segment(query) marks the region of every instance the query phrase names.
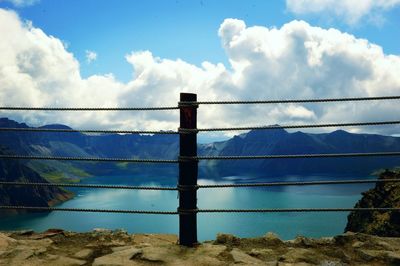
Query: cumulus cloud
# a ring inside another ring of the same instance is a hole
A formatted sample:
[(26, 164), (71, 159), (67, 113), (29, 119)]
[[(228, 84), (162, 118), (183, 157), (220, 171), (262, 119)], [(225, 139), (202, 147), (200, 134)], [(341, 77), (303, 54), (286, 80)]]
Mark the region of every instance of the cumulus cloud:
[(370, 20), (375, 22), (383, 20), (380, 13), (400, 5), (400, 0), (361, 0), (363, 1), (355, 0), (286, 0), (286, 5), (289, 11), (299, 15), (306, 14), (318, 14), (323, 16), (330, 15), (344, 20), (347, 24), (353, 25), (359, 22), (364, 17), (369, 16)]
[[(240, 100), (371, 96), (400, 94), (400, 56), (384, 54), (381, 47), (337, 30), (314, 27), (302, 21), (293, 21), (278, 28), (269, 28), (262, 26), (247, 27), (244, 21), (228, 18), (221, 24), (218, 33), (229, 60), (230, 66), (205, 62), (199, 67), (179, 59), (173, 60), (157, 57), (149, 51), (133, 51), (125, 59), (133, 66), (133, 79), (126, 83), (119, 82), (112, 74), (81, 77), (79, 63), (58, 38), (46, 34), (41, 30), (21, 21), (13, 11), (0, 10), (0, 52), (0, 106), (109, 107), (150, 106), (177, 106), (180, 91), (197, 93), (199, 100)], [(200, 106), (199, 111), (199, 128), (299, 123), (367, 121), (397, 119), (398, 104), (389, 101), (363, 103), (283, 105), (262, 105)], [(68, 112), (59, 113), (45, 112), (2, 112), (1, 116), (6, 116), (35, 125), (46, 123), (63, 123), (78, 128), (139, 129), (153, 130), (177, 128), (179, 119), (177, 111), (161, 112), (93, 112), (79, 114)], [(391, 127), (392, 131), (379, 128), (369, 130), (390, 134), (398, 132), (398, 128)]]
[(92, 63), (93, 61), (97, 60), (97, 56), (98, 56), (96, 52), (90, 50), (86, 50), (85, 52), (86, 56), (86, 60), (88, 64)]
[(14, 6), (18, 7), (22, 7), (31, 6), (41, 1), (39, 0), (0, 0), (0, 2), (9, 2), (13, 4)]

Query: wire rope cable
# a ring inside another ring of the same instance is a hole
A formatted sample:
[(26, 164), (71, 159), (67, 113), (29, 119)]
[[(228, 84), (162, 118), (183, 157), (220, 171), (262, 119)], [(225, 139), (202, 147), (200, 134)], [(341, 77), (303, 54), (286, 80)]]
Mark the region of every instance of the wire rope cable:
[(179, 213), (175, 211), (159, 211), (137, 210), (130, 210), (108, 209), (102, 209), (80, 208), (72, 208), (50, 207), (28, 206), (11, 205), (7, 206), (2, 205), (4, 206), (0, 206), (0, 209), (7, 210), (14, 210), (18, 209), (22, 210), (26, 210), (49, 211), (55, 211), (78, 212), (88, 212), (111, 213), (115, 213), (138, 214), (150, 214), (171, 215), (175, 215)]
[(237, 101), (208, 101), (186, 102), (182, 102), (186, 104), (210, 105), (223, 104), (221, 105), (230, 104), (275, 104), (298, 103), (315, 103), (338, 102), (361, 101), (389, 100), (395, 100), (400, 99), (400, 96), (379, 96), (375, 97), (361, 97), (339, 98), (328, 98), (306, 99), (297, 99), (275, 100), (259, 100)]
[(1, 128), (0, 126), (0, 132), (7, 132), (11, 131), (22, 132), (52, 132), (73, 133), (92, 133), (97, 134), (95, 133), (116, 134), (179, 134), (177, 133), (179, 132), (170, 130), (162, 131), (157, 131), (135, 130), (103, 130), (81, 129), (69, 129), (37, 128)]
[(176, 110), (180, 108), (177, 106), (153, 107), (108, 107), (110, 108), (104, 107), (105, 108), (97, 107), (13, 107), (1, 106), (0, 110), (17, 111), (147, 111), (170, 110)]
[(176, 160), (154, 159), (139, 159), (117, 158), (105, 158), (83, 157), (67, 157), (45, 156), (39, 156), (17, 155), (6, 155), (2, 154), (1, 156), (0, 154), (0, 159), (13, 159), (42, 160), (52, 160), (75, 161), (85, 161), (108, 162), (117, 162), (140, 163), (178, 163), (179, 161), (180, 160)]
[(257, 183), (250, 183), (228, 184), (223, 184), (203, 185), (199, 185), (196, 187), (202, 189), (215, 188), (231, 188), (254, 187), (262, 187), (285, 186), (302, 186), (319, 185), (323, 185), (356, 184), (382, 183), (396, 183), (400, 182), (400, 179), (373, 179), (371, 180), (339, 180), (317, 181), (306, 181), (292, 182), (294, 181), (286, 182), (279, 182)]
[(259, 126), (238, 127), (216, 128), (210, 128), (188, 129), (180, 129), (181, 131), (192, 132), (201, 132), (224, 131), (229, 131), (252, 130), (266, 130), (285, 129), (289, 129), (312, 128), (335, 127), (365, 126), (391, 125), (400, 124), (400, 120), (395, 120), (393, 121), (387, 121), (365, 122), (343, 123), (333, 123), (315, 124), (293, 125), (281, 125)]
[(301, 159), (320, 158), (324, 158), (357, 157), (365, 157), (388, 156), (400, 156), (400, 152), (367, 152), (363, 153), (342, 153), (320, 154), (300, 154), (278, 155), (262, 155), (240, 156), (203, 156), (189, 157), (185, 159), (202, 160), (237, 160), (260, 159)]
[(91, 184), (85, 184), (63, 183), (55, 183), (33, 182), (17, 182), (19, 181), (14, 182), (0, 181), (0, 185), (7, 186), (36, 186), (59, 187), (74, 187), (83, 188), (106, 189), (115, 189), (138, 190), (156, 190), (175, 191), (179, 189), (176, 187), (172, 187), (150, 186), (141, 186), (119, 185), (113, 185)]

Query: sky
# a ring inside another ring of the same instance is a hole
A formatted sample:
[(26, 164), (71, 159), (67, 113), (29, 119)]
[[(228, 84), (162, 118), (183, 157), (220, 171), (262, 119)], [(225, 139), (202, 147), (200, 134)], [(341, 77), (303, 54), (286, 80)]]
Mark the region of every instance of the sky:
[[(158, 0), (137, 1), (119, 0), (0, 0), (0, 106), (68, 107), (114, 107), (176, 105), (180, 92), (197, 92), (199, 100), (243, 100), (379, 96), (400, 95), (400, 0), (248, 0), (244, 1), (234, 0)], [(364, 103), (242, 106), (203, 106), (199, 108), (199, 128), (283, 124), (384, 121), (398, 119), (398, 105), (396, 101)], [(60, 123), (83, 129), (144, 129), (151, 130), (168, 129), (177, 130), (179, 118), (176, 111), (162, 112), (83, 113), (13, 112), (0, 114), (34, 126), (52, 123)], [(399, 126), (346, 129), (354, 132), (365, 132), (398, 135)], [(232, 135), (211, 134), (201, 137), (202, 141), (221, 139)]]

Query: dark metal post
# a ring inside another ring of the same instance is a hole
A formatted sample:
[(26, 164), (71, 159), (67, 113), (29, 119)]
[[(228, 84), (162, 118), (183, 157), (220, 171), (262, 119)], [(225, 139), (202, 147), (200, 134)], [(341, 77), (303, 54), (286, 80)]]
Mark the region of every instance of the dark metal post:
[(197, 213), (193, 211), (197, 209), (197, 189), (198, 165), (198, 161), (191, 158), (197, 156), (197, 131), (185, 131), (185, 129), (197, 129), (197, 104), (184, 103), (187, 102), (197, 102), (197, 95), (190, 93), (180, 93), (180, 127), (179, 131), (180, 141), (180, 151), (179, 174), (178, 186), (179, 192), (179, 205), (178, 209), (179, 215), (179, 241), (180, 245), (188, 246), (192, 246), (197, 243)]

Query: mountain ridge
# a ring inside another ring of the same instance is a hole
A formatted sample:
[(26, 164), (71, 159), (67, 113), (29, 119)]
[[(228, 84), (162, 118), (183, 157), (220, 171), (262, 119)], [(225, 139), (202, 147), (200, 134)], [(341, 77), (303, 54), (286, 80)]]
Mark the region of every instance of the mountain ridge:
[[(71, 133), (59, 132), (1, 132), (2, 136), (0, 144), (6, 146), (17, 154), (57, 156), (91, 157), (143, 158), (166, 159), (177, 159), (179, 146), (179, 138), (175, 135), (105, 134), (97, 134), (93, 135), (76, 132)], [(400, 151), (400, 138), (396, 137), (373, 134), (356, 134), (347, 132), (343, 130), (337, 130), (330, 133), (306, 133), (299, 131), (290, 133), (282, 129), (265, 129), (250, 131), (231, 138), (227, 140), (205, 144), (198, 144), (198, 152), (199, 156), (264, 155), (326, 153), (369, 152), (379, 152)], [(400, 157), (372, 157), (370, 158), (334, 158), (253, 160), (233, 161), (201, 161), (199, 167), (199, 174), (208, 178), (218, 179), (223, 176), (232, 175), (244, 175), (267, 176), (325, 174), (365, 175), (382, 168), (391, 168), (400, 165)], [(117, 173), (124, 171), (131, 173), (137, 173), (144, 171), (177, 176), (177, 166), (145, 165), (131, 164), (127, 165), (108, 163), (52, 162), (53, 169), (56, 173), (60, 167), (78, 169), (82, 170), (89, 175)], [(5, 118), (0, 118), (0, 127), (29, 127), (25, 124)], [(52, 125), (41, 126), (48, 128), (71, 128), (64, 125)], [(79, 177), (67, 171), (66, 176)]]

